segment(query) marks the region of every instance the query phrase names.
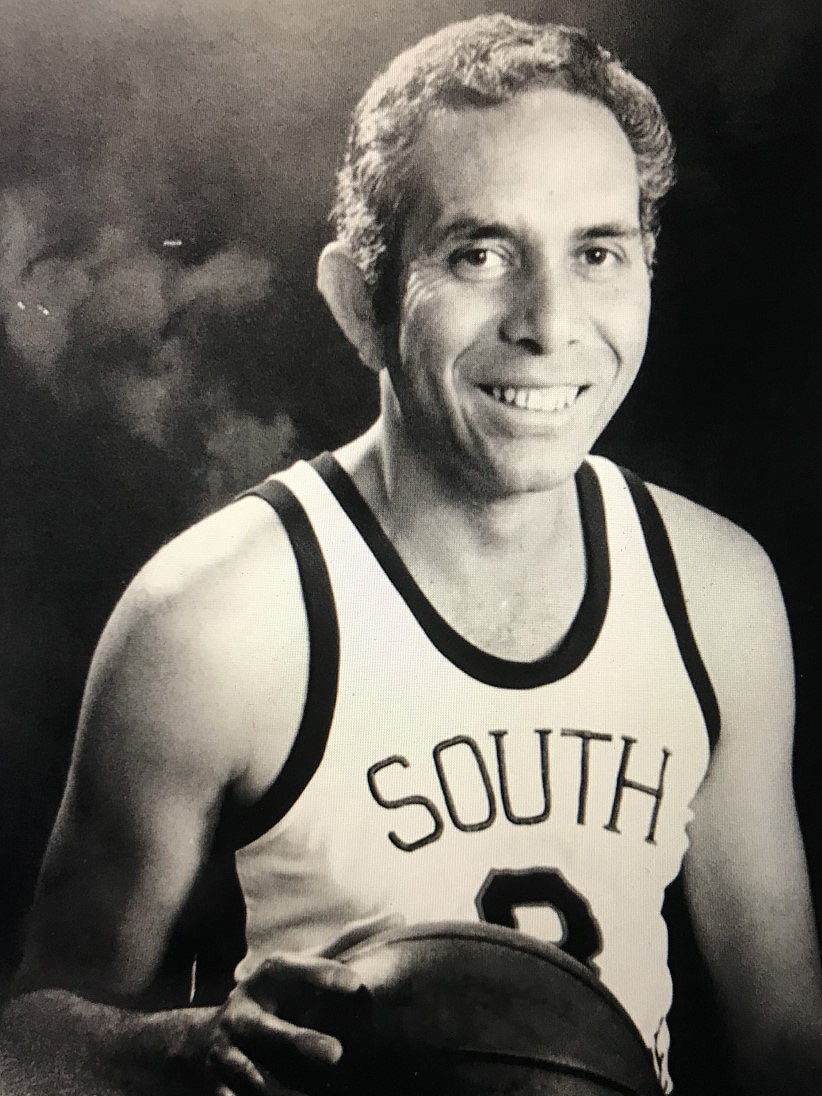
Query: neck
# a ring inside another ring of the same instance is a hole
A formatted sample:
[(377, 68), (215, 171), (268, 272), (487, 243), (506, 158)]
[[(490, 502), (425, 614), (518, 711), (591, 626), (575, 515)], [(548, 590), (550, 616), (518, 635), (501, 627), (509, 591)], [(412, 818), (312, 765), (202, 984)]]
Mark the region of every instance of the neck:
[(567, 633), (582, 601), (586, 578), (585, 554), (576, 488), (573, 478), (549, 491), (485, 499), (464, 492), (436, 472), (430, 461), (420, 459), (395, 443), (379, 420), (372, 430), (337, 454), (421, 590), (440, 615), (465, 639), (486, 652), (514, 661), (531, 661), (552, 651)]
[(368, 432), (338, 452), (339, 458), (394, 544), (427, 554), (431, 548), (434, 555), (468, 552), (471, 556), (508, 558), (512, 564), (522, 558), (534, 558), (532, 552), (544, 553), (553, 544), (577, 532), (579, 520), (575, 485), (572, 478), (546, 491), (516, 493), (502, 497), (482, 497), (438, 470), (436, 464), (415, 451), (401, 435), (395, 437), (380, 418)]

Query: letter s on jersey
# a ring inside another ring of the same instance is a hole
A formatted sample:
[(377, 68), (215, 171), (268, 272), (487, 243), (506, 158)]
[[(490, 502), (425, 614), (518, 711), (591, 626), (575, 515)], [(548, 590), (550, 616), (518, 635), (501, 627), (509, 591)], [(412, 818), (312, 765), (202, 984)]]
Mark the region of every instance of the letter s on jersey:
[(381, 793), (376, 784), (376, 777), (379, 772), (388, 767), (397, 764), (406, 769), (410, 767), (410, 761), (399, 755), (394, 755), (372, 765), (367, 772), (367, 780), (370, 792), (379, 806), (388, 809), (396, 809), (407, 806), (419, 806), (428, 811), (434, 827), (431, 832), (413, 841), (405, 841), (394, 831), (388, 832), (388, 837), (393, 845), (403, 851), (411, 852), (438, 839), (443, 834), (444, 826), (442, 817), (434, 804), (423, 795), (412, 795), (389, 799)]

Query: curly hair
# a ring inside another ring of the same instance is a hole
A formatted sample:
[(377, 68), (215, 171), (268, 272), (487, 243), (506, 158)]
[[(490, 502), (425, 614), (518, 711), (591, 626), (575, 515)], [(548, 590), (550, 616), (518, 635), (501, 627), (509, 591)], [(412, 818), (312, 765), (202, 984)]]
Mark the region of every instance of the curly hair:
[(583, 30), (554, 24), (532, 24), (498, 14), (485, 15), (447, 26), (396, 57), (384, 73), (376, 78), (355, 107), (342, 166), (337, 174), (336, 198), (331, 215), (338, 239), (346, 244), (372, 290), (378, 318), (391, 313), (397, 244), (401, 233), (414, 143), (426, 119), (436, 111), (496, 106), (533, 87), (557, 87), (601, 102), (615, 115), (635, 154), (639, 184), (639, 215), (649, 263), (658, 227), (658, 203), (674, 183), (673, 140), (658, 101), (651, 90)]

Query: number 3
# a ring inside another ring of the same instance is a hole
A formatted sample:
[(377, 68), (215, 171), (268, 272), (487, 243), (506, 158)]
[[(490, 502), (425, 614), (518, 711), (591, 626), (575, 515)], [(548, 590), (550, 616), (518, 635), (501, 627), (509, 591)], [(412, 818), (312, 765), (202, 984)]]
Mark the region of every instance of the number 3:
[(521, 906), (549, 906), (557, 913), (563, 928), (563, 939), (557, 946), (581, 962), (588, 963), (602, 950), (601, 930), (585, 898), (571, 886), (560, 872), (554, 869), (536, 868), (521, 871), (509, 870), (492, 870), (478, 892), (475, 903), (481, 919), (488, 923), (515, 928), (519, 927), (516, 911)]

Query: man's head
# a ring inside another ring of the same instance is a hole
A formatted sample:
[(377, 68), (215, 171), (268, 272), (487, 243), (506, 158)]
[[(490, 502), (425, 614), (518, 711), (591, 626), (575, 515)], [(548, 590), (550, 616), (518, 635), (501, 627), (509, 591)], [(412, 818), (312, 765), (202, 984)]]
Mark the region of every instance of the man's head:
[(494, 106), (534, 88), (559, 88), (600, 102), (613, 113), (634, 151), (639, 185), (639, 214), (648, 264), (653, 258), (659, 201), (673, 184), (673, 140), (654, 93), (582, 30), (549, 24), (535, 26), (498, 13), (452, 24), (399, 55), (366, 92), (354, 111), (344, 162), (339, 174), (333, 217), (338, 237), (355, 259), (372, 294), (377, 320), (391, 318), (397, 301), (398, 250), (406, 215), (413, 198), (412, 174), (414, 145), (427, 119), (439, 111)]
[(393, 445), (462, 492), (487, 498), (547, 489), (569, 479), (625, 397), (641, 363), (647, 335), (656, 204), (671, 182), (671, 139), (652, 94), (580, 31), (534, 27), (497, 15), (450, 27), (398, 58), (357, 107), (348, 155), (340, 176), (337, 241), (324, 250), (318, 273), (319, 286), (341, 327), (368, 366), (381, 374), (382, 424)]

